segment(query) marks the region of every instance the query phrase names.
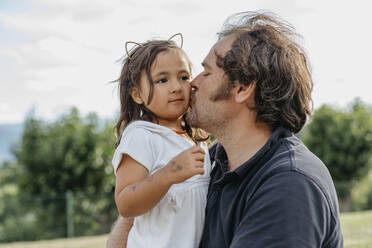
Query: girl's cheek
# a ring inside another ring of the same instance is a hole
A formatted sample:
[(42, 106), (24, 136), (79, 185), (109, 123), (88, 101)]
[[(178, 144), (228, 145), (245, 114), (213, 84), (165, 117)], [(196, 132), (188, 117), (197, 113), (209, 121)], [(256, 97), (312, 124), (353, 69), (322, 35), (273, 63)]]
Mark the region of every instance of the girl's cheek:
[(187, 90), (190, 95), (191, 91), (191, 82), (189, 82), (186, 87), (187, 87)]

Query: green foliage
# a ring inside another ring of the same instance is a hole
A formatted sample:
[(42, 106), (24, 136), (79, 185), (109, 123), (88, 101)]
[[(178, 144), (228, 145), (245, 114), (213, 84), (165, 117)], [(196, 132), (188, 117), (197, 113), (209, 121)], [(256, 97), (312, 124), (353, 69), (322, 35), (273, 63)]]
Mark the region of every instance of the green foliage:
[(303, 141), (309, 148), (313, 152), (323, 161), (328, 168), (333, 178), (337, 182), (347, 182), (357, 180), (363, 176), (368, 172), (371, 155), (372, 141), (372, 111), (371, 107), (356, 99), (347, 110), (340, 110), (327, 105), (321, 106), (315, 113), (311, 123), (307, 126)]
[(31, 115), (27, 117), (21, 142), (12, 150), (16, 158), (16, 162), (11, 171), (13, 183), (13, 187), (16, 186), (17, 195), (0, 195), (0, 202), (6, 201), (5, 205), (0, 203), (0, 218), (3, 218), (0, 227), (3, 237), (0, 237), (0, 241), (49, 239), (66, 236), (66, 204), (65, 193), (70, 190), (76, 197), (74, 204), (75, 212), (74, 219), (76, 235), (89, 235), (107, 233), (112, 223), (117, 218), (115, 203), (113, 199), (115, 179), (111, 162), (114, 149), (115, 138), (113, 132), (113, 124), (109, 122), (102, 124), (94, 113), (82, 118), (77, 109), (73, 108), (68, 112), (62, 115), (56, 121), (48, 123)]
[(372, 209), (372, 171), (371, 169), (367, 176), (363, 178), (359, 181), (355, 183), (355, 185), (352, 190), (351, 194), (352, 200), (352, 208), (354, 211), (358, 211), (363, 210)]
[(101, 146), (106, 144), (100, 141), (100, 136), (98, 128), (98, 120), (96, 114), (90, 114), (87, 118), (83, 119), (79, 116), (77, 109), (72, 109), (70, 112), (62, 116), (55, 122), (48, 125), (32, 117), (28, 118), (25, 123), (25, 127), (20, 148), (15, 150), (15, 156), (21, 167), (19, 178), (19, 185), (22, 192), (32, 194), (41, 194), (58, 195), (70, 190), (74, 192), (79, 192), (98, 193), (103, 192), (104, 188), (106, 174), (105, 172), (106, 166), (111, 164), (108, 158), (111, 154), (103, 154), (103, 149), (108, 149)]

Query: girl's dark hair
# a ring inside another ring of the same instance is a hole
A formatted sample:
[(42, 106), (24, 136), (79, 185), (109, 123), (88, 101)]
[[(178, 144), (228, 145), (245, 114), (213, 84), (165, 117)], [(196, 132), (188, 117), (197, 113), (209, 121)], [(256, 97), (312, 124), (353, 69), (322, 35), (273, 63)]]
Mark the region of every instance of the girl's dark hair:
[[(151, 40), (153, 41), (148, 41), (137, 46), (129, 52), (123, 61), (123, 65), (119, 79), (116, 81), (119, 83), (118, 87), (118, 91), (120, 99), (120, 116), (115, 125), (116, 141), (115, 148), (119, 145), (123, 130), (133, 121), (138, 120), (143, 120), (158, 123), (158, 119), (153, 112), (141, 104), (137, 104), (131, 97), (131, 93), (134, 88), (140, 89), (140, 81), (142, 75), (144, 72), (150, 84), (149, 96), (147, 104), (150, 104), (153, 96), (153, 85), (154, 83), (151, 76), (151, 66), (159, 53), (170, 49), (177, 49), (183, 52), (189, 63), (189, 67), (191, 71), (191, 63), (187, 56), (181, 48), (177, 46), (175, 42), (171, 40)], [(183, 117), (183, 127), (191, 138), (195, 141), (204, 140), (205, 137), (200, 136), (198, 131), (190, 127)]]
[(251, 12), (244, 12), (232, 16), (225, 22), (223, 31), (218, 34), (220, 39), (230, 35), (236, 36), (236, 40), (233, 42), (231, 50), (223, 57), (217, 55), (217, 65), (222, 68), (228, 76), (230, 85), (238, 82), (245, 85), (256, 83), (255, 96), (255, 103), (253, 108), (257, 114), (257, 121), (261, 121), (267, 123), (274, 129), (280, 126), (284, 126), (294, 133), (299, 132), (305, 124), (307, 117), (311, 117), (312, 107), (312, 102), (311, 93), (313, 86), (313, 82), (307, 57), (304, 50), (296, 41), (299, 36), (295, 31), (293, 27), (270, 12), (261, 13)]

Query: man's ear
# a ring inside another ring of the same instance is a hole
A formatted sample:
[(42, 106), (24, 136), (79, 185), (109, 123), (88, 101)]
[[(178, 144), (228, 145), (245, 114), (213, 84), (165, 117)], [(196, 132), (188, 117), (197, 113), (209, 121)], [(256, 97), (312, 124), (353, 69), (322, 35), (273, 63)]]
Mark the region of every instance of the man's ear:
[(237, 83), (237, 85), (235, 89), (234, 90), (234, 97), (236, 102), (239, 103), (247, 103), (252, 101), (253, 99), (254, 101), (254, 96), (256, 84), (255, 80), (248, 85), (246, 85), (239, 83)]
[(140, 93), (141, 93), (139, 89), (136, 87), (134, 88), (133, 88), (130, 94), (132, 98), (134, 101), (135, 102), (138, 104), (140, 104), (140, 105), (144, 103), (143, 99), (142, 98)]

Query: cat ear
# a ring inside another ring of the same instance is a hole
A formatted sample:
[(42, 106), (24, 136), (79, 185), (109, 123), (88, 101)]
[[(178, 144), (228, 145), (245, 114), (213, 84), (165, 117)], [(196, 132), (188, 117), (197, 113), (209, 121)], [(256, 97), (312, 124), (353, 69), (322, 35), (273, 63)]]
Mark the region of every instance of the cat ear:
[(183, 44), (183, 35), (181, 33), (177, 33), (175, 34), (168, 39), (168, 41), (173, 41), (175, 42), (173, 39), (177, 37), (179, 37), (180, 41), (180, 43), (179, 47), (182, 48)]
[[(127, 58), (131, 59), (131, 57), (129, 53), (132, 50), (136, 47), (139, 46), (139, 47), (143, 47), (144, 46), (140, 43), (135, 42), (131, 41), (127, 41), (125, 44), (125, 49), (127, 56)], [(129, 51), (128, 50), (128, 46), (129, 44), (133, 44), (133, 47), (132, 45)]]

